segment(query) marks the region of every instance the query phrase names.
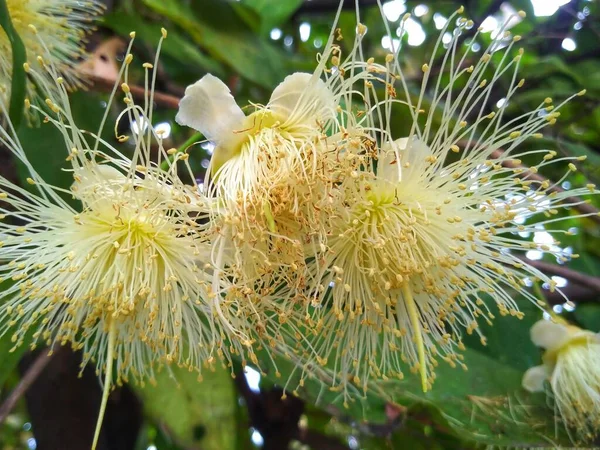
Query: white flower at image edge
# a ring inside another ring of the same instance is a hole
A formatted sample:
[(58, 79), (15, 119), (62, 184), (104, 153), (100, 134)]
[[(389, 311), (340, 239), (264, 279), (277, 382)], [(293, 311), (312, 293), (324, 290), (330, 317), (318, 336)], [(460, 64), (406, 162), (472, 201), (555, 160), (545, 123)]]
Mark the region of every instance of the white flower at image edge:
[(531, 338), (534, 344), (545, 349), (542, 365), (530, 368), (525, 374), (522, 381), (523, 387), (530, 392), (543, 392), (545, 381), (549, 381), (557, 408), (566, 424), (574, 428), (578, 436), (585, 440), (590, 440), (596, 435), (600, 421), (600, 334), (569, 325), (540, 320), (531, 328)]

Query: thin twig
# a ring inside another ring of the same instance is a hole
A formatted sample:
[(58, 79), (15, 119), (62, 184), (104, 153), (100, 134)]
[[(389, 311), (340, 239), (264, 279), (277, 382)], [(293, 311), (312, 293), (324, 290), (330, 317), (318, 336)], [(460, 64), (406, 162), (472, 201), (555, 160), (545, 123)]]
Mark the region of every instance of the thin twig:
[[(513, 169), (522, 169), (522, 172), (518, 174), (520, 178), (524, 178), (542, 183), (546, 180), (550, 185), (547, 191), (560, 193), (565, 191), (565, 190), (540, 174), (530, 171), (528, 167), (522, 164), (518, 164), (512, 160), (508, 159), (502, 159), (502, 166)], [(574, 208), (583, 214), (589, 214), (589, 218), (600, 224), (600, 211), (591, 204), (576, 196), (565, 197), (563, 201), (566, 203), (575, 203)], [(504, 150), (498, 149), (492, 152), (491, 156), (496, 159), (504, 158)], [(471, 142), (467, 140), (459, 142), (459, 146), (464, 147), (470, 146)]]
[(51, 353), (43, 350), (29, 367), (24, 375), (18, 384), (0, 407), (0, 424), (3, 423), (18, 401), (35, 381), (49, 362), (51, 358)]
[(572, 282), (591, 289), (596, 292), (600, 292), (600, 278), (575, 271), (565, 266), (553, 264), (547, 262), (536, 260), (523, 259), (527, 264), (536, 268), (545, 273), (560, 276)]
[[(176, 96), (166, 93), (154, 90), (154, 101), (159, 105), (173, 109), (178, 109), (180, 98)], [(90, 79), (93, 83), (93, 85), (107, 91), (112, 90), (117, 80), (91, 75)], [(142, 98), (146, 95), (146, 91), (144, 87), (135, 85), (129, 85), (129, 88), (133, 96), (138, 98)]]
[[(514, 162), (510, 160), (503, 160), (502, 165), (509, 168), (518, 169), (523, 169), (523, 172), (518, 175), (521, 177), (540, 182), (548, 181), (550, 184), (548, 191), (560, 193), (566, 191), (558, 185), (556, 185), (543, 176), (528, 170), (528, 167)], [(564, 198), (564, 203), (580, 203), (573, 207), (583, 214), (591, 214), (589, 217), (600, 224), (600, 210), (578, 197), (572, 196)], [(502, 158), (504, 151), (499, 149), (492, 152), (492, 156), (495, 158)]]

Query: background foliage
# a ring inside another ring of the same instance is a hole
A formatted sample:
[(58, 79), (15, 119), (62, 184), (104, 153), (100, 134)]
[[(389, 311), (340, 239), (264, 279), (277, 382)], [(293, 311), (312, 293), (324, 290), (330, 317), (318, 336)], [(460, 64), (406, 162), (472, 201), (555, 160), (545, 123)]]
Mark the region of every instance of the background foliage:
[[(201, 449), (238, 450), (260, 445), (272, 449), (303, 446), (316, 449), (448, 449), (492, 446), (539, 447), (570, 443), (568, 435), (556, 421), (551, 403), (542, 395), (529, 395), (520, 388), (523, 371), (540, 362), (540, 352), (529, 341), (529, 328), (543, 313), (522, 299), (526, 319), (499, 318), (493, 326), (484, 328), (489, 344), (484, 348), (477, 339), (467, 339), (466, 361), (469, 371), (440, 367), (433, 391), (423, 395), (416, 376), (377, 388), (369, 398), (353, 402), (346, 408), (339, 404), (337, 395), (309, 382), (301, 392), (284, 400), (272, 373), (253, 373), (246, 379), (238, 367), (234, 380), (227, 368), (207, 375), (201, 384), (187, 372), (163, 371), (156, 386), (122, 388), (112, 395), (101, 445), (103, 449), (170, 450)], [(106, 106), (106, 87), (112, 84), (130, 30), (138, 32), (134, 52), (139, 59), (152, 61), (162, 26), (169, 30), (158, 69), (158, 90), (171, 96), (157, 102), (155, 125), (169, 131), (168, 146), (185, 148), (199, 138), (174, 122), (174, 108), (185, 87), (210, 71), (227, 82), (241, 106), (251, 101), (265, 104), (273, 88), (290, 72), (313, 70), (316, 54), (326, 42), (338, 0), (135, 0), (107, 1), (107, 14), (89, 42), (95, 83), (72, 97), (74, 113), (81, 128), (95, 129)], [(514, 118), (549, 97), (563, 98), (586, 87), (588, 95), (563, 108), (560, 122), (547, 131), (542, 145), (565, 155), (587, 155), (580, 171), (564, 182), (579, 185), (600, 182), (600, 9), (595, 2), (580, 0), (474, 0), (462, 2), (477, 26), (490, 30), (479, 37), (478, 44), (485, 49), (496, 26), (515, 10), (527, 11), (527, 19), (515, 25), (512, 31), (523, 36), (522, 74), (528, 89), (512, 101), (507, 113)], [(85, 449), (96, 417), (100, 392), (95, 374), (86, 372), (78, 379), (78, 356), (62, 348), (0, 429), (0, 448)], [(456, 1), (395, 0), (384, 3), (394, 31), (404, 11), (414, 12), (408, 34), (391, 38), (403, 41), (402, 60), (411, 88), (418, 92), (422, 64), (428, 60), (437, 39), (439, 23), (461, 5)], [(568, 219), (560, 226), (573, 232), (559, 244), (564, 255), (579, 254), (568, 267), (593, 277), (600, 276), (600, 230), (595, 220)], [(43, 126), (32, 129), (22, 125), (19, 134), (32, 162), (48, 182), (68, 188), (72, 175), (60, 170), (65, 162), (53, 152), (62, 145), (60, 136)], [(543, 286), (533, 286), (554, 311), (594, 331), (600, 331), (599, 291), (563, 277), (555, 279), (577, 306), (571, 309)], [(36, 357), (24, 354), (26, 347), (6, 356), (10, 335), (0, 338), (0, 404)], [(367, 55), (382, 59), (389, 44), (375, 0), (363, 1), (362, 20), (367, 26)], [(212, 149), (206, 143), (189, 149), (198, 178), (202, 178)], [(352, 2), (348, 1), (339, 23), (345, 36), (353, 36), (355, 18)], [(378, 389), (396, 395), (396, 404), (386, 403), (376, 395)], [(529, 258), (559, 264), (555, 257), (530, 251)], [(4, 171), (12, 175), (13, 164), (2, 152)], [(500, 84), (491, 101), (502, 102), (504, 92)], [(405, 122), (399, 116), (396, 129), (401, 136)], [(546, 239), (546, 231), (522, 238)], [(563, 173), (544, 173), (546, 177), (559, 180)], [(124, 132), (135, 132), (123, 124)], [(137, 83), (144, 84), (141, 72)]]

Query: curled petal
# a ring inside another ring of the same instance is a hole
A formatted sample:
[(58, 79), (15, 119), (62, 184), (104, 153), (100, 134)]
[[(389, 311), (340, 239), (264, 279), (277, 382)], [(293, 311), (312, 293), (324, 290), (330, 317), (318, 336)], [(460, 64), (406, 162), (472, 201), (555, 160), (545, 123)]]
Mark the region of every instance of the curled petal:
[(401, 138), (391, 142), (385, 143), (382, 147), (377, 166), (377, 175), (381, 178), (393, 183), (398, 183), (401, 179), (401, 163), (399, 159), (399, 156), (406, 147), (409, 138)]
[(114, 167), (106, 164), (100, 164), (81, 168), (76, 170), (76, 177), (72, 187), (76, 195), (81, 195), (91, 190), (98, 192), (101, 191), (106, 191), (112, 184), (123, 184), (127, 179), (124, 174)]
[(333, 93), (321, 79), (314, 78), (312, 74), (298, 72), (286, 77), (274, 90), (268, 105), (269, 109), (284, 122), (293, 125), (313, 124), (317, 121), (327, 121), (335, 116), (335, 99)]
[(180, 102), (179, 109), (175, 119), (181, 125), (189, 126), (201, 132), (208, 140), (212, 141), (218, 146), (227, 146), (230, 141), (237, 141), (238, 137), (236, 131), (242, 130), (245, 116), (242, 110), (236, 103), (228, 87), (219, 79), (211, 74), (207, 74), (198, 81), (186, 88), (185, 95)]
[(540, 366), (535, 366), (527, 370), (524, 375), (522, 381), (522, 387), (530, 392), (544, 392), (544, 382), (548, 379), (549, 375), (547, 368), (543, 365), (538, 365)]
[(414, 174), (423, 173), (422, 169), (428, 156), (432, 155), (431, 149), (422, 141), (417, 139), (400, 138), (392, 142), (382, 145), (382, 155), (380, 158), (378, 166), (378, 175), (384, 179), (393, 183), (396, 183), (411, 177)]
[(541, 347), (547, 350), (552, 350), (557, 348), (564, 344), (569, 337), (569, 329), (564, 325), (547, 320), (540, 320), (533, 325), (530, 331), (532, 341), (536, 346)]

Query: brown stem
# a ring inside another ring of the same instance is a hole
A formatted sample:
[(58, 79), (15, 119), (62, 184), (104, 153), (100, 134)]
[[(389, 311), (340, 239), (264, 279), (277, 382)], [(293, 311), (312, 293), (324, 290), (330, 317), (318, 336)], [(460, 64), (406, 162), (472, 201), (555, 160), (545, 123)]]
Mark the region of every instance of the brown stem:
[[(513, 169), (524, 169), (519, 175), (519, 177), (524, 178), (542, 183), (547, 180), (550, 185), (548, 192), (565, 192), (559, 185), (555, 185), (552, 181), (537, 173), (530, 171), (527, 166), (515, 163), (514, 161), (506, 159), (502, 161), (502, 166)], [(600, 224), (600, 211), (591, 204), (576, 196), (571, 196), (564, 199), (564, 203), (574, 203), (578, 205), (572, 206), (581, 213), (590, 215), (589, 218)], [(500, 149), (492, 151), (492, 157), (498, 159), (504, 157), (504, 150)], [(470, 146), (471, 142), (467, 140), (459, 142), (459, 146), (464, 147)]]
[[(154, 101), (158, 104), (165, 107), (173, 109), (178, 109), (180, 98), (176, 96), (158, 91), (154, 91)], [(113, 79), (93, 75), (89, 77), (94, 86), (106, 91), (111, 91), (117, 81)], [(130, 91), (134, 97), (143, 98), (146, 94), (144, 87), (135, 85), (129, 85)]]
[[(154, 90), (154, 101), (159, 105), (172, 109), (179, 109), (180, 96)], [(102, 77), (95, 75), (87, 75), (93, 86), (101, 89), (105, 91), (111, 91), (118, 80)], [(133, 96), (139, 98), (144, 98), (146, 91), (144, 87), (132, 84), (128, 85)], [(239, 76), (232, 76), (228, 81), (228, 86), (232, 92), (235, 92), (239, 80)], [(180, 89), (176, 87), (171, 87), (171, 89)]]
[[(517, 164), (509, 160), (503, 160), (502, 165), (509, 168), (517, 168), (525, 170), (518, 176), (539, 182), (549, 181), (550, 185), (548, 191), (553, 192), (564, 192), (564, 189), (559, 186), (554, 184), (549, 180), (541, 175), (532, 172), (528, 170), (527, 166)], [(571, 196), (565, 198), (563, 202), (570, 203), (581, 203), (573, 207), (583, 214), (591, 214), (590, 218), (600, 224), (600, 210), (578, 197)], [(494, 158), (501, 158), (504, 151), (499, 149), (491, 153)]]
[(51, 353), (43, 351), (29, 368), (18, 384), (0, 407), (0, 424), (2, 424), (14, 407), (18, 401), (25, 393), (31, 385), (39, 376), (51, 359)]
[(302, 429), (297, 433), (296, 440), (313, 449), (328, 450), (349, 450), (349, 446), (342, 443), (339, 438), (326, 435), (318, 431), (309, 429)]
[(525, 259), (524, 260), (527, 264), (536, 268), (545, 273), (547, 273), (560, 276), (572, 282), (591, 289), (596, 292), (600, 292), (600, 278), (575, 271), (565, 266), (557, 265), (541, 261)]

